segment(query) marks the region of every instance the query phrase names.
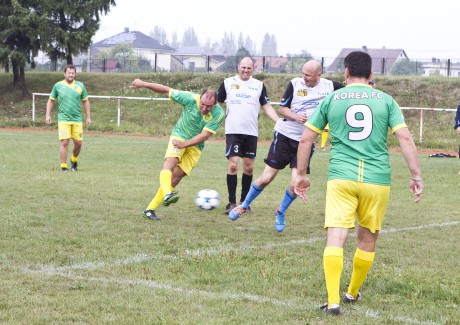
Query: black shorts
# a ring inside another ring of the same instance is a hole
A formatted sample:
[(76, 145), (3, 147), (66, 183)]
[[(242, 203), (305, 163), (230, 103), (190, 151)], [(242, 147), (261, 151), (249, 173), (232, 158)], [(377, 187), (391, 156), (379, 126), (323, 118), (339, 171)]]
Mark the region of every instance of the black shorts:
[[(267, 156), (264, 160), (267, 165), (275, 169), (280, 170), (285, 168), (289, 164), (290, 168), (297, 168), (297, 153), (298, 149), (299, 141), (294, 140), (287, 137), (275, 131), (274, 134), (274, 138), (272, 142)], [(310, 157), (307, 168), (307, 174), (310, 174), (310, 162), (313, 154), (315, 150), (314, 142), (311, 151)]]
[(255, 159), (256, 155), (258, 137), (249, 135), (239, 134), (226, 134), (226, 151), (225, 156), (228, 158), (233, 156), (244, 157)]

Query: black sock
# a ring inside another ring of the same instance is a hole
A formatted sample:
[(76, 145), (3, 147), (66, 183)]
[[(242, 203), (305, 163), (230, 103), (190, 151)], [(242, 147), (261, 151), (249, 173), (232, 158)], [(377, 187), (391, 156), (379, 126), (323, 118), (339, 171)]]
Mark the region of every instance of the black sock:
[(227, 184), (229, 199), (229, 203), (233, 203), (236, 204), (236, 197), (237, 179), (237, 175), (233, 175), (227, 174)]

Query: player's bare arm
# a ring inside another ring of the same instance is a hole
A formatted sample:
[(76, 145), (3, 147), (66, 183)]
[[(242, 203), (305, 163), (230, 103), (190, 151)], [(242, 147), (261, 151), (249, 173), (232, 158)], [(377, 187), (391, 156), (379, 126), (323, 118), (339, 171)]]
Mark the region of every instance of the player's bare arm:
[(276, 123), (279, 118), (279, 117), (275, 110), (272, 106), (272, 105), (268, 103), (262, 106), (265, 111), (266, 114)]
[(146, 82), (139, 79), (135, 79), (131, 84), (131, 87), (136, 89), (139, 88), (144, 88), (152, 90), (152, 91), (166, 95), (168, 95), (170, 90), (170, 87), (163, 85), (155, 83)]
[(397, 130), (394, 134), (398, 140), (400, 146), (404, 157), (409, 168), (411, 175), (409, 185), (410, 192), (415, 196), (415, 203), (418, 203), (420, 201), (423, 191), (424, 186), (422, 177), (421, 172), (420, 165), (415, 144), (411, 135), (408, 128), (402, 128)]
[(294, 121), (296, 121), (301, 124), (304, 124), (307, 120), (308, 119), (306, 114), (303, 113), (299, 114), (294, 113), (290, 108), (283, 106), (281, 106), (279, 110), (281, 115), (283, 115), (286, 119)]
[(207, 140), (213, 134), (207, 130), (203, 130), (201, 133), (188, 140), (184, 141), (177, 140), (177, 139), (172, 141), (172, 143), (176, 148), (181, 149), (193, 146)]

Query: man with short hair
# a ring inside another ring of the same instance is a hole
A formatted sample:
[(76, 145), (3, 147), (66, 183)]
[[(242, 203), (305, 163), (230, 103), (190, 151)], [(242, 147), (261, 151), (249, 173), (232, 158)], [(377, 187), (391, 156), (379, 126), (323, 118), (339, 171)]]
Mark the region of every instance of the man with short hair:
[(184, 176), (190, 176), (192, 170), (196, 165), (201, 157), (201, 153), (204, 147), (204, 143), (211, 135), (216, 133), (221, 123), (225, 118), (225, 114), (223, 110), (217, 102), (216, 93), (213, 89), (206, 89), (200, 94), (184, 91), (180, 91), (161, 84), (146, 82), (136, 78), (131, 85), (132, 88), (145, 88), (161, 94), (168, 95), (170, 99), (180, 104), (183, 108), (182, 113), (174, 128), (170, 137), (164, 160), (163, 167), (160, 173), (160, 185), (153, 199), (144, 211), (144, 216), (152, 220), (161, 220), (154, 211), (161, 205), (167, 206), (178, 201), (179, 197), (178, 193), (175, 188)]
[(225, 100), (227, 117), (225, 122), (226, 144), (226, 151), (225, 155), (228, 160), (227, 185), (229, 200), (224, 213), (228, 214), (230, 210), (237, 206), (236, 195), (238, 176), (239, 158), (242, 158), (243, 166), (243, 171), (241, 183), (242, 186), (240, 199), (240, 203), (244, 201), (251, 185), (252, 181), (254, 165), (254, 161), (256, 157), (258, 136), (258, 124), (260, 105), (264, 109), (266, 114), (275, 122), (278, 120), (278, 116), (270, 103), (264, 83), (252, 77), (254, 66), (253, 60), (249, 57), (243, 57), (238, 65), (238, 75), (225, 79), (220, 86), (218, 90), (218, 101), (221, 105)]
[(65, 79), (59, 82), (54, 85), (46, 106), (46, 114), (45, 119), (47, 124), (51, 125), (51, 111), (56, 101), (58, 104), (58, 129), (60, 144), (60, 167), (63, 172), (68, 170), (67, 160), (68, 148), (71, 138), (73, 141), (73, 149), (71, 159), (71, 171), (77, 171), (78, 165), (78, 157), (80, 153), (83, 141), (83, 128), (81, 106), (82, 102), (86, 113), (86, 125), (88, 128), (91, 124), (90, 107), (87, 90), (82, 82), (75, 80), (76, 72), (76, 67), (72, 65), (67, 65), (64, 69), (64, 73)]
[(295, 181), (295, 193), (305, 200), (311, 184), (306, 172), (314, 141), (328, 123), (332, 139), (326, 197), (325, 220), (324, 227), (327, 231), (327, 241), (323, 256), (323, 262), (328, 301), (320, 308), (330, 314), (336, 315), (340, 314), (340, 283), (343, 266), (344, 246), (350, 229), (355, 228), (355, 219), (358, 218), (357, 237), (358, 242), (353, 261), (353, 269), (348, 289), (342, 300), (345, 303), (354, 303), (361, 299), (361, 287), (369, 271), (375, 256), (375, 247), (390, 195), (391, 170), (387, 145), (387, 128), (396, 136), (410, 171), (409, 188), (418, 204), (423, 191), (423, 182), (416, 147), (398, 105), (391, 96), (370, 86), (368, 82), (371, 77), (372, 60), (368, 53), (356, 51), (347, 55), (344, 61), (346, 86), (327, 96), (305, 124), (306, 128), (301, 138), (297, 154), (297, 177)]

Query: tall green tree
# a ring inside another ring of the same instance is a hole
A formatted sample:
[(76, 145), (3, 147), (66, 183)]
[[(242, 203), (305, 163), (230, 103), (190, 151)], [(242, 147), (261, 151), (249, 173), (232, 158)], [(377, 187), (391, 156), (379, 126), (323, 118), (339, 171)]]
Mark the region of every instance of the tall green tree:
[(29, 95), (25, 80), (25, 67), (27, 63), (33, 63), (32, 58), (36, 56), (40, 48), (40, 37), (37, 31), (41, 28), (43, 20), (39, 12), (30, 9), (35, 2), (32, 0), (28, 1), (24, 0), (20, 1), (16, 0), (3, 0), (1, 4), (0, 19), (0, 39), (2, 40), (0, 52), (1, 52), (1, 61), (5, 66), (11, 63), (13, 74), (13, 83), (19, 86), (24, 96)]
[(93, 0), (89, 1), (77, 0), (40, 0), (0, 0), (0, 37), (2, 41), (0, 51), (0, 62), (5, 65), (11, 62), (13, 73), (13, 82), (20, 86), (24, 95), (29, 94), (25, 82), (25, 67), (27, 63), (31, 63), (32, 69), (35, 65), (33, 59), (41, 49), (55, 62), (59, 59), (64, 59), (69, 63), (73, 63), (73, 56), (87, 51), (95, 34), (99, 27), (100, 13), (107, 13), (111, 5), (115, 5), (115, 0)]
[(73, 64), (73, 56), (78, 55), (87, 51), (91, 44), (91, 40), (99, 28), (100, 20), (100, 14), (107, 14), (111, 6), (116, 6), (115, 0), (93, 0), (89, 1), (75, 0), (44, 0), (36, 2), (36, 8), (47, 17), (45, 26), (40, 32), (41, 43), (41, 48), (52, 60), (63, 59), (69, 64)]

